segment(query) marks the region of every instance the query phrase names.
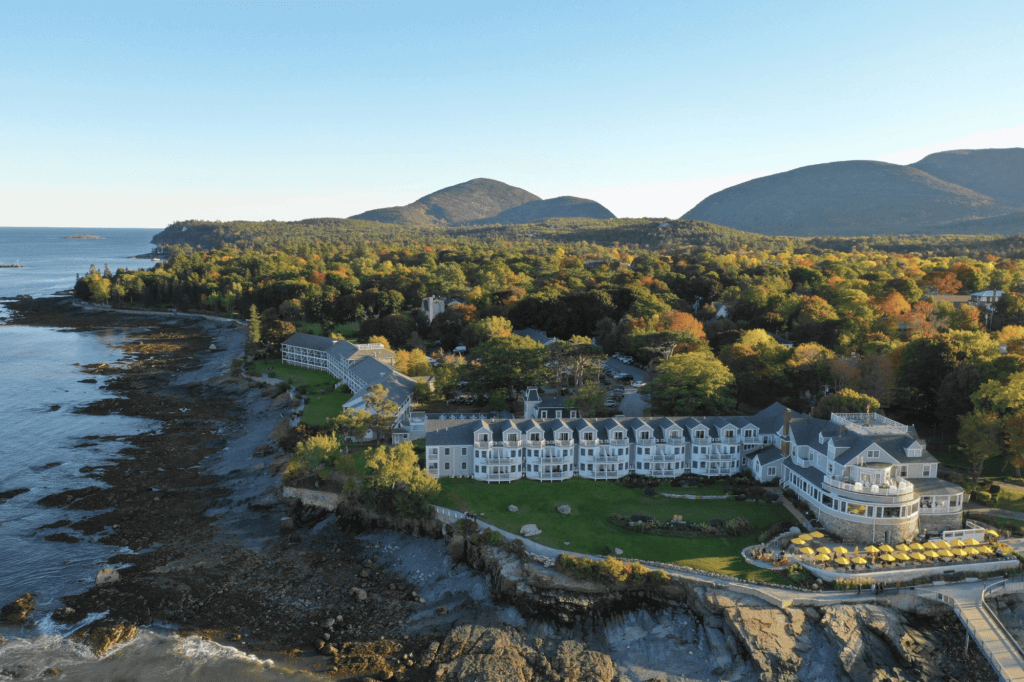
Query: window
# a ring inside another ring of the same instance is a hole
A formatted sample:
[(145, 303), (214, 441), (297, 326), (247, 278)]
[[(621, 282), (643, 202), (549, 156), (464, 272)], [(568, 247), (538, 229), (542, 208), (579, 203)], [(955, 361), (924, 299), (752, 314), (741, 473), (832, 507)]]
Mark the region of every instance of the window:
[(449, 454), (450, 456), (450, 448), (444, 448), (444, 455), (448, 456)]
[(768, 476), (773, 477), (776, 475), (776, 468), (774, 467), (769, 467), (768, 470)]
[(445, 462), (445, 470), (450, 470), (450, 464), (449, 462)]
[(875, 449), (867, 450), (867, 459), (876, 459), (880, 458), (880, 454), (879, 450)]
[(467, 448), (465, 447), (464, 446), (461, 450), (462, 455), (466, 455), (467, 453)]
[(461, 470), (466, 470), (467, 468), (467, 464), (466, 462), (462, 462), (461, 468), (463, 469)]
[(929, 465), (924, 465), (923, 468), (923, 477), (930, 477), (931, 475), (931, 466)]

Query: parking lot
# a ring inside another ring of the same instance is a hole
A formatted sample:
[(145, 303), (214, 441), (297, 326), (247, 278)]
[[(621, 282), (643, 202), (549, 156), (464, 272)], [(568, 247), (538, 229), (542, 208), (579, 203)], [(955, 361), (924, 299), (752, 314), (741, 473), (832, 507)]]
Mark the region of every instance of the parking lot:
[(628, 379), (617, 379), (605, 375), (614, 400), (605, 405), (628, 417), (641, 417), (648, 405), (644, 396), (638, 393), (638, 389), (631, 384), (644, 381), (645, 375), (645, 369), (627, 363), (610, 356), (605, 363), (605, 369), (628, 375)]

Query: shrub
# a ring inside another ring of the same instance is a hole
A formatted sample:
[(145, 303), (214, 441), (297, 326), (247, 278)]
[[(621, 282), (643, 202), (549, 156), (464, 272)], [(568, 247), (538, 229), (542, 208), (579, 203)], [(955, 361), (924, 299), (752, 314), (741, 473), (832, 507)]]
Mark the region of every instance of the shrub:
[(992, 496), (989, 492), (979, 491), (973, 494), (974, 500), (980, 504), (986, 505), (990, 505), (992, 501)]
[(579, 557), (560, 553), (556, 561), (556, 566), (560, 571), (574, 575), (579, 578), (608, 583), (627, 583), (632, 585), (655, 584), (665, 583), (669, 581), (669, 576), (662, 570), (651, 570), (637, 562), (624, 562), (610, 555), (600, 561), (584, 557)]
[(730, 535), (737, 536), (745, 535), (751, 533), (754, 527), (752, 523), (748, 519), (741, 517), (737, 517), (729, 520), (725, 525), (726, 530)]
[(656, 497), (657, 493), (656, 489), (652, 487), (646, 487), (643, 492), (643, 495), (649, 497)]
[(993, 497), (993, 498), (997, 497), (1001, 490), (1001, 486), (995, 484), (991, 484), (988, 491)]

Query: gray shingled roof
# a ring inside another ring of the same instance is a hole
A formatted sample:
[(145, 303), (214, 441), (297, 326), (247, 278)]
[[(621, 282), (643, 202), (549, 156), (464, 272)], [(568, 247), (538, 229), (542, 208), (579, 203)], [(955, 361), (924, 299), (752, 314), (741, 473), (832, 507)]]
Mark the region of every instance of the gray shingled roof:
[(295, 333), (282, 343), (287, 345), (325, 352), (332, 350), (341, 341), (321, 336), (312, 335), (303, 333)]

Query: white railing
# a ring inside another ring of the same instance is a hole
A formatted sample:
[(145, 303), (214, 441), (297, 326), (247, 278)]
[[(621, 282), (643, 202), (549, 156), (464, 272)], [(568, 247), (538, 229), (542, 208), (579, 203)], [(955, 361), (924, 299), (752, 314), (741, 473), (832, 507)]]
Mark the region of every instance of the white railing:
[(824, 483), (833, 488), (856, 493), (861, 494), (881, 495), (894, 497), (902, 495), (909, 494), (914, 492), (914, 485), (908, 481), (903, 479), (898, 479), (897, 485), (893, 486), (882, 486), (875, 484), (870, 484), (862, 482), (846, 483), (842, 481), (834, 476), (825, 476)]
[(844, 425), (856, 432), (865, 435), (871, 433), (891, 433), (904, 434), (908, 432), (908, 427), (905, 425), (875, 413), (832, 413), (831, 421)]

